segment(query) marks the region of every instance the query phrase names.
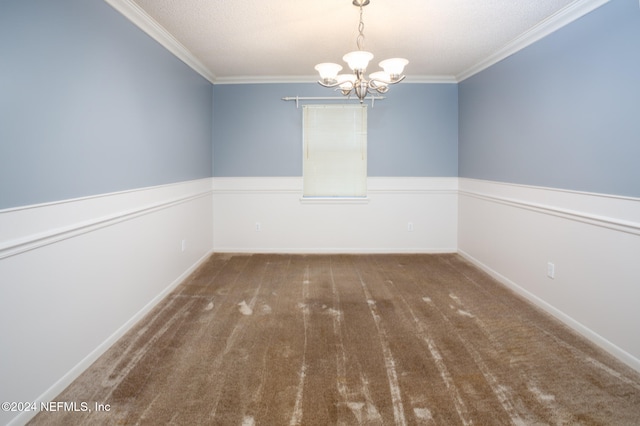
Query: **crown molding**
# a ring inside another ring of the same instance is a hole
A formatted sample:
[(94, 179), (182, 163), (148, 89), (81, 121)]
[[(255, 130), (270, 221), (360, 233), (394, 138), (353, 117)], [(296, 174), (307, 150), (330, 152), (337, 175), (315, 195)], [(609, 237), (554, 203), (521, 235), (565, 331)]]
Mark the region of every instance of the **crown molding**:
[[(132, 0), (103, 0), (106, 2), (177, 57), (213, 84), (254, 84), (277, 83), (309, 83), (318, 81), (316, 76), (252, 76), (218, 77), (204, 65), (182, 44)], [(457, 75), (428, 75), (408, 76), (404, 83), (458, 83), (484, 70), (587, 14), (611, 0), (577, 0), (519, 36), (499, 50)]]
[(474, 65), (456, 76), (456, 80), (460, 82), (495, 64), (554, 32), (609, 2), (611, 0), (577, 0), (539, 23), (538, 24), (483, 60)]
[[(259, 84), (282, 83), (315, 83), (319, 80), (317, 75), (308, 75), (306, 76), (284, 76), (280, 77), (276, 76), (247, 76), (225, 77), (217, 77), (214, 83), (215, 85), (236, 84)], [(457, 83), (455, 76), (449, 76), (445, 75), (437, 76), (428, 75), (420, 76), (408, 75), (402, 84), (421, 83)]]
[(403, 80), (402, 84), (421, 83), (451, 84), (452, 83), (454, 84), (458, 82), (456, 76), (452, 75), (407, 75), (405, 80)]
[(312, 75), (302, 76), (241, 76), (221, 77), (217, 77), (214, 84), (218, 85), (233, 84), (259, 84), (282, 83), (313, 83), (317, 81), (317, 77)]
[(201, 75), (210, 82), (214, 83), (216, 79), (215, 75), (205, 66), (183, 45), (163, 27), (134, 2), (131, 0), (106, 0), (104, 1), (124, 16), (177, 57), (190, 67)]

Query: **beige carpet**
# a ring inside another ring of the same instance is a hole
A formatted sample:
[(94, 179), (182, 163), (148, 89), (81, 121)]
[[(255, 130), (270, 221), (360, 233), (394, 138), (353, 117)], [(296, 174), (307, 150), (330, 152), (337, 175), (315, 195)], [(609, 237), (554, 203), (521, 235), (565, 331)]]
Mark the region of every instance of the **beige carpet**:
[[(456, 255), (215, 255), (58, 397), (57, 401), (85, 402), (91, 411), (42, 413), (33, 420), (33, 425), (162, 425), (297, 425), (414, 425), (640, 425), (640, 375), (598, 349), (549, 316), (536, 309)], [(109, 411), (96, 411), (95, 404), (109, 405)]]

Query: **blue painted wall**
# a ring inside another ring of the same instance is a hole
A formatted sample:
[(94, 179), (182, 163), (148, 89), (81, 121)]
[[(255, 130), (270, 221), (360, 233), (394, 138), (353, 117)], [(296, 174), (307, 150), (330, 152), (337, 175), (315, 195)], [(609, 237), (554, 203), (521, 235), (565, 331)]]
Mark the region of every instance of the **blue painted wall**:
[[(9, 0), (0, 5), (0, 209), (213, 176), (302, 176), (301, 110), (282, 96), (327, 96), (335, 93), (314, 84), (211, 85), (101, 0)], [(369, 111), (369, 176), (458, 176), (640, 197), (640, 121), (637, 114), (640, 109), (640, 8), (635, 0), (613, 0), (590, 14), (460, 84), (402, 84), (392, 87), (386, 98)]]
[(212, 89), (209, 83), (101, 0), (3, 0), (0, 8), (0, 209), (200, 178), (211, 176)]
[[(342, 96), (313, 82), (307, 84), (270, 84), (214, 85), (213, 176), (302, 176), (302, 108), (296, 109), (296, 102), (286, 102), (280, 99), (286, 96)], [(456, 84), (413, 84), (403, 83), (391, 88), (385, 100), (377, 101), (368, 111), (368, 175), (373, 176), (457, 176), (458, 93)], [(305, 103), (323, 103), (336, 101), (305, 101)]]
[(602, 193), (640, 197), (640, 7), (637, 0), (614, 0), (499, 63), (459, 84), (459, 166), (460, 176), (465, 177)]

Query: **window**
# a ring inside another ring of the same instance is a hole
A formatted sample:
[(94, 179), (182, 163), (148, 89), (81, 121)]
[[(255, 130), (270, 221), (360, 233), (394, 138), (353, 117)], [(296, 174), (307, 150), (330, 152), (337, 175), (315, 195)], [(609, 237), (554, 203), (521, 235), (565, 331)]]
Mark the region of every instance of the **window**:
[(303, 111), (303, 197), (366, 197), (367, 159), (367, 105), (305, 105)]

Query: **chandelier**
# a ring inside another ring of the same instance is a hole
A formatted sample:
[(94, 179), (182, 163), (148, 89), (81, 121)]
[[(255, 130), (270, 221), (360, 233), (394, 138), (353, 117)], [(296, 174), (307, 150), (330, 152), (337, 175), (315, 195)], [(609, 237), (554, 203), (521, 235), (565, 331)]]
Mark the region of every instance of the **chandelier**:
[(401, 58), (386, 59), (378, 64), (385, 71), (378, 71), (369, 75), (369, 81), (365, 75), (369, 61), (373, 58), (373, 54), (363, 50), (364, 38), (363, 7), (369, 4), (371, 0), (352, 0), (353, 5), (359, 7), (360, 15), (358, 30), (359, 34), (356, 41), (357, 50), (346, 54), (342, 58), (353, 72), (352, 74), (338, 74), (342, 69), (341, 65), (333, 63), (321, 63), (315, 66), (320, 75), (319, 85), (330, 88), (338, 87), (344, 96), (350, 96), (354, 92), (362, 104), (367, 94), (386, 93), (390, 84), (395, 84), (401, 81), (406, 77), (402, 73), (409, 60)]

